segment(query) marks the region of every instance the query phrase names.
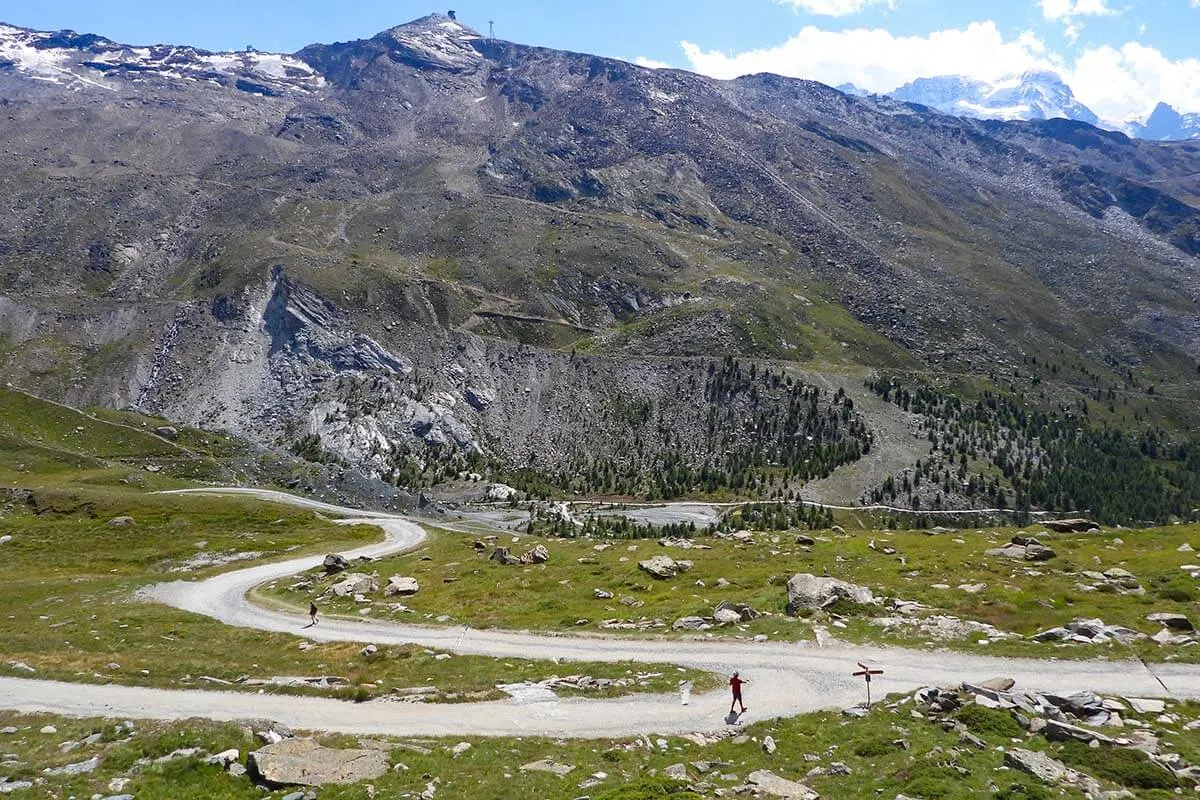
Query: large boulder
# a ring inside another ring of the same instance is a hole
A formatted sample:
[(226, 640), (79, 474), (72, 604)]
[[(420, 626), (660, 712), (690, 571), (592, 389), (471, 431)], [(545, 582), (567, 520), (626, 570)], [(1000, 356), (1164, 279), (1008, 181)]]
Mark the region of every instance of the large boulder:
[(341, 581), (331, 586), (326, 590), (326, 594), (332, 594), (337, 597), (343, 597), (361, 594), (368, 594), (378, 590), (378, 585), (372, 576), (361, 573), (347, 573)]
[(793, 575), (787, 582), (787, 612), (792, 615), (805, 608), (814, 609), (825, 608), (840, 599), (847, 599), (860, 604), (875, 604), (875, 598), (869, 589), (834, 578), (817, 576), (807, 573)]
[[(1020, 542), (1016, 541), (1002, 548), (992, 548), (985, 551), (985, 556), (1030, 561), (1046, 561), (1055, 557), (1056, 553), (1050, 548), (1043, 545), (1032, 539), (1028, 539)], [(1026, 537), (1013, 537), (1017, 539)]]
[(324, 559), (323, 564), (324, 569), (327, 574), (331, 574), (344, 571), (348, 569), (350, 565), (348, 560), (343, 556), (339, 554), (327, 554)]
[(392, 576), (388, 580), (385, 590), (385, 595), (392, 596), (410, 596), (416, 594), (419, 590), (419, 583), (415, 578), (404, 576)]
[(286, 786), (321, 786), (329, 784), (350, 784), (379, 778), (389, 771), (389, 753), (380, 750), (339, 749), (323, 747), (313, 739), (295, 738), (269, 745), (247, 755), (247, 769), (256, 781), (275, 788)]
[(679, 573), (691, 569), (692, 561), (677, 561), (665, 555), (656, 555), (649, 559), (638, 562), (638, 567), (652, 577), (661, 580), (673, 578)]

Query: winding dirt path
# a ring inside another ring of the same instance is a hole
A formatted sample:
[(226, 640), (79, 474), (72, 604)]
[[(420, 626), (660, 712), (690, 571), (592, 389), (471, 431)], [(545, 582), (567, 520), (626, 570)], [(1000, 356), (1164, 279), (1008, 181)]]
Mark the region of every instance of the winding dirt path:
[[(316, 641), (372, 642), (380, 645), (413, 643), (449, 652), (521, 659), (663, 662), (724, 673), (739, 669), (749, 681), (745, 694), (750, 707), (746, 721), (851, 705), (863, 699), (863, 686), (849, 674), (860, 660), (884, 669), (877, 692), (908, 691), (927, 685), (949, 685), (1004, 675), (1017, 679), (1019, 687), (1060, 692), (1085, 689), (1117, 695), (1200, 699), (1200, 668), (1183, 665), (1155, 665), (1157, 677), (1137, 662), (1086, 662), (995, 658), (954, 653), (881, 648), (819, 647), (811, 644), (717, 640), (667, 641), (418, 626), (373, 620), (325, 619), (318, 627), (301, 630), (307, 617), (251, 605), (245, 595), (254, 586), (315, 567), (321, 560), (307, 557), (236, 570), (203, 581), (164, 583), (144, 590), (143, 597), (241, 627), (294, 633)], [(260, 717), (281, 721), (295, 728), (365, 734), (602, 737), (709, 730), (722, 726), (728, 698), (724, 690), (697, 696), (685, 707), (677, 696), (634, 696), (609, 700), (574, 698), (524, 703), (511, 700), (458, 705), (373, 703), (353, 704), (328, 699), (261, 694), (73, 684), (0, 677), (0, 708), (81, 716), (170, 719), (197, 717), (226, 720)], [(270, 491), (233, 489), (212, 491), (252, 495), (344, 517), (342, 522), (378, 524), (385, 533), (383, 541), (345, 554), (377, 557), (411, 548), (425, 539), (425, 532), (410, 520), (378, 512), (362, 512)]]

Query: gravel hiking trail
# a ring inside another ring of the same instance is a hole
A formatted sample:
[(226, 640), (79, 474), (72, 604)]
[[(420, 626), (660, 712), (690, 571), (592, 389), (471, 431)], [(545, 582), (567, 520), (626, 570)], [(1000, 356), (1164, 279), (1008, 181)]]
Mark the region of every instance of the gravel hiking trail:
[[(350, 641), (382, 645), (417, 644), (442, 652), (527, 660), (556, 660), (568, 674), (571, 660), (664, 663), (728, 674), (737, 669), (747, 681), (745, 695), (749, 709), (744, 722), (854, 705), (864, 700), (864, 685), (850, 675), (860, 661), (884, 670), (875, 683), (875, 695), (1005, 676), (1015, 678), (1019, 688), (1063, 693), (1086, 690), (1115, 695), (1200, 699), (1200, 668), (1162, 663), (1151, 670), (1135, 661), (1073, 661), (998, 658), (948, 652), (717, 639), (657, 640), (424, 626), (363, 619), (325, 618), (318, 627), (304, 629), (307, 615), (255, 606), (245, 597), (253, 587), (316, 567), (322, 558), (310, 556), (236, 570), (200, 581), (180, 581), (149, 586), (138, 596), (241, 627), (289, 633), (315, 641)], [(512, 700), (460, 704), (356, 703), (313, 697), (66, 683), (19, 678), (0, 678), (0, 709), (68, 715), (177, 720), (198, 717), (219, 720), (270, 718), (300, 729), (358, 734), (524, 736), (587, 738), (686, 733), (721, 728), (730, 701), (726, 688), (694, 697), (684, 706), (678, 695), (646, 695), (609, 699), (563, 698), (532, 701)], [(209, 493), (247, 494), (340, 517), (343, 524), (375, 523), (384, 531), (384, 541), (343, 554), (352, 559), (360, 555), (379, 557), (413, 548), (427, 537), (412, 520), (379, 512), (361, 512), (266, 490), (206, 489)]]

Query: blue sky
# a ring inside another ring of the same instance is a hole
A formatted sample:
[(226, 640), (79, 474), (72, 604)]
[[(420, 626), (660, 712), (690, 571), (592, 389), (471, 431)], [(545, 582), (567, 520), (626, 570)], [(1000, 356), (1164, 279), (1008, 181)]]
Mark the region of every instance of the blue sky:
[[(608, 0), (592, 3), (545, 0), (453, 0), (461, 21), (484, 32), (494, 19), (498, 37), (526, 43), (587, 52), (694, 70), (722, 78), (764, 70), (836, 84), (849, 80), (872, 91), (887, 91), (917, 76), (959, 73), (990, 80), (1027, 69), (1048, 68), (1061, 73), (1082, 100), (1110, 120), (1145, 115), (1160, 98), (1187, 110), (1200, 112), (1200, 0)], [(446, 7), (410, 2), (276, 0), (175, 3), (126, 0), (9, 0), (0, 9), (2, 21), (39, 29), (73, 28), (133, 44), (186, 43), (212, 50), (239, 49), (249, 44), (264, 50), (291, 52), (313, 42), (365, 38), (385, 28)]]

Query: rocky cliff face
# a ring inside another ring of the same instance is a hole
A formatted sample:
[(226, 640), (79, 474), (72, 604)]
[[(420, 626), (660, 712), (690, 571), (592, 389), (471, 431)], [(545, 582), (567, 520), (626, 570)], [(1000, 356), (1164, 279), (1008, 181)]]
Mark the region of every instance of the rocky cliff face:
[[(273, 446), (303, 446), (384, 477), (453, 453), (462, 465), (472, 453), (516, 467), (559, 471), (673, 455), (695, 465), (705, 459), (710, 415), (718, 409), (731, 453), (762, 435), (760, 414), (788, 409), (787, 392), (732, 396), (706, 391), (710, 365), (727, 355), (780, 361), (838, 375), (866, 367), (1014, 376), (1031, 357), (1065, 359), (1107, 387), (1145, 373), (1186, 388), (1200, 354), (1197, 272), (1200, 152), (1194, 144), (1154, 145), (1066, 121), (1007, 123), (954, 119), (887, 99), (853, 99), (821, 85), (764, 75), (728, 82), (481, 38), (447, 18), (432, 17), (357, 42), (312, 46), (294, 55), (214, 54), (183, 47), (130, 47), (92, 36), (0, 28), (0, 329), (5, 340), (4, 378), (72, 402), (127, 405), (241, 433)], [(833, 378), (820, 407), (833, 409), (833, 391), (858, 379)]]

